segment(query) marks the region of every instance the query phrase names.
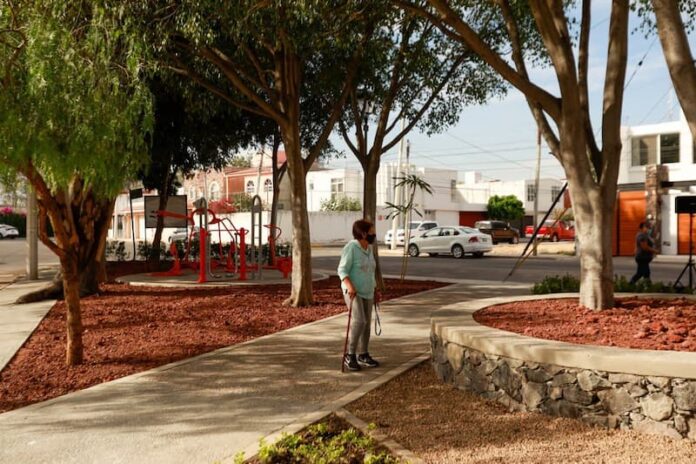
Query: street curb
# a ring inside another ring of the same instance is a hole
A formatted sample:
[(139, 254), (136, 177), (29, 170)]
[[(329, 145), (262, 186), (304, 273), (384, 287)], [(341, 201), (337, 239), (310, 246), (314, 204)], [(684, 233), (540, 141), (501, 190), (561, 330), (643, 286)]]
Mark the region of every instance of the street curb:
[[(308, 426), (341, 409), (348, 404), (353, 402), (375, 389), (406, 372), (431, 357), (430, 351), (427, 351), (390, 370), (376, 378), (362, 385), (351, 392), (338, 399), (331, 402), (308, 414), (301, 416), (296, 421), (281, 428), (261, 438), (266, 444), (272, 444), (278, 441), (285, 434), (293, 434), (298, 432)], [(245, 461), (256, 456), (259, 450), (259, 443), (248, 446), (244, 451)], [(222, 460), (234, 459), (234, 456), (227, 456)]]

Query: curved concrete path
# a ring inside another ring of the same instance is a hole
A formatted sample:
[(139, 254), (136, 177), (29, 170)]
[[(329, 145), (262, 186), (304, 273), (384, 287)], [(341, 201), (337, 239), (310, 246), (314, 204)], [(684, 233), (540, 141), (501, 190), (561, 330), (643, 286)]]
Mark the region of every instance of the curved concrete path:
[(370, 351), (384, 363), (380, 368), (342, 375), (339, 369), (346, 321), (344, 314), (104, 384), (0, 415), (0, 462), (45, 463), (193, 463), (230, 462), (238, 451), (255, 452), (259, 438), (285, 430), (296, 430), (376, 386), (389, 377), (387, 373), (429, 350), (430, 315), (432, 311), (453, 302), (494, 296), (529, 293), (528, 286), (504, 285), (485, 283), (462, 283), (383, 303), (383, 336), (373, 339)]

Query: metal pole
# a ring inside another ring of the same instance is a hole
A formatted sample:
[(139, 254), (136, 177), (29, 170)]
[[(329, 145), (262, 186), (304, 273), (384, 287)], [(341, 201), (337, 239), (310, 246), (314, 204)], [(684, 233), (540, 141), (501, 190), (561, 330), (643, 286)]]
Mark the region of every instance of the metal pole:
[[(535, 180), (533, 210), (533, 220), (534, 230), (537, 230), (538, 224), (538, 203), (540, 183), (540, 173), (541, 151), (541, 131), (539, 128), (537, 131), (537, 156), (536, 161)], [(535, 236), (533, 246), (533, 255), (537, 257), (537, 249), (538, 241)]]
[(26, 269), (28, 280), (38, 280), (38, 225), (37, 204), (36, 191), (28, 184), (27, 208), (26, 217), (26, 232), (27, 254)]
[(132, 196), (129, 188), (129, 196), (130, 212), (131, 232), (132, 238), (133, 252), (131, 261), (135, 261), (137, 252), (136, 247), (135, 230), (134, 215), (133, 211)]
[[(405, 150), (405, 138), (401, 138), (400, 144), (395, 179), (395, 183), (399, 181), (396, 178), (400, 177), (403, 161), (403, 157)], [(396, 239), (399, 220), (399, 216), (395, 215), (392, 220), (392, 240), (390, 246), (390, 250), (395, 250), (397, 247)], [(403, 188), (396, 188), (395, 186), (394, 191), (395, 193), (394, 204), (401, 207), (402, 201), (402, 192)], [(401, 125), (401, 130), (403, 131), (405, 127), (405, 119), (402, 118)]]

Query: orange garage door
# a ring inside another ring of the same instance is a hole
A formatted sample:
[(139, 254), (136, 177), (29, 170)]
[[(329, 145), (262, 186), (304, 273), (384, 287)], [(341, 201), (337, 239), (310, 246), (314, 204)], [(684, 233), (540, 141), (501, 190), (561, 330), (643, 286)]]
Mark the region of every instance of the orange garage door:
[(635, 238), (640, 222), (644, 221), (646, 217), (646, 199), (644, 191), (634, 191), (630, 192), (619, 192), (617, 200), (616, 215), (614, 225), (614, 233), (613, 248), (615, 256), (632, 256), (635, 252)]
[[(678, 254), (689, 254), (689, 214), (678, 214)], [(696, 254), (696, 233), (692, 229), (693, 243), (695, 248), (694, 251)], [(694, 217), (694, 228), (696, 228), (696, 217)]]
[(477, 212), (459, 211), (459, 225), (464, 226), (473, 227), (476, 222), (487, 219), (484, 212)]

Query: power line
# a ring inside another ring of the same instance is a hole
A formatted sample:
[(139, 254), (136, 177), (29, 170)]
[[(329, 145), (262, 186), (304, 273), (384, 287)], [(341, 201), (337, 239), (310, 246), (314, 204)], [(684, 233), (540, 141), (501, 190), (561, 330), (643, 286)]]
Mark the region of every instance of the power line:
[(644, 61), (648, 55), (656, 41), (658, 37), (657, 38), (657, 34), (653, 39), (645, 53), (642, 57), (638, 62), (633, 72), (627, 81), (624, 87), (624, 91), (625, 91), (627, 87), (628, 87), (642, 65), (643, 65)]

